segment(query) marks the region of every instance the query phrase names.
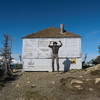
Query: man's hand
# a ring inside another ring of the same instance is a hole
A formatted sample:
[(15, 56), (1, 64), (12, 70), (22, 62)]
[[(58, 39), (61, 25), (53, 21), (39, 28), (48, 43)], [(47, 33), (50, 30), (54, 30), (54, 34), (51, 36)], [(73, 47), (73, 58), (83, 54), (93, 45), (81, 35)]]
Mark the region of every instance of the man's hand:
[(60, 40), (59, 42), (62, 44), (62, 42)]
[(50, 41), (49, 44), (48, 48), (49, 46), (51, 48), (52, 47), (51, 44), (53, 41)]
[(60, 48), (62, 46), (62, 42), (60, 41), (59, 40), (60, 44)]
[(50, 40), (49, 45), (51, 45), (53, 41), (51, 41)]

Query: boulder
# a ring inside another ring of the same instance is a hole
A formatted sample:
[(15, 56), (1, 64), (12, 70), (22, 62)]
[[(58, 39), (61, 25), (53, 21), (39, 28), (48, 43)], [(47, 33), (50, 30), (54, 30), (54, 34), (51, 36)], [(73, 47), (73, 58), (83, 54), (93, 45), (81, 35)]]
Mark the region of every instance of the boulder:
[(27, 84), (30, 84), (32, 82), (28, 81), (27, 80)]
[(34, 88), (37, 86), (34, 84), (32, 84), (31, 87)]
[(64, 89), (77, 90), (81, 90), (85, 87), (83, 87), (84, 82), (80, 79), (78, 79), (74, 77), (67, 77), (69, 78), (65, 78), (61, 79), (62, 87), (63, 85)]
[(81, 80), (77, 79), (72, 79), (70, 83), (73, 89), (80, 90), (84, 89), (83, 88), (82, 84), (85, 83)]
[(80, 85), (79, 85), (72, 86), (78, 90), (82, 90), (84, 88)]
[(21, 86), (17, 83), (15, 87), (18, 88)]
[(97, 65), (89, 68), (87, 68), (85, 73), (87, 74), (95, 71), (100, 71), (100, 64)]
[(95, 84), (98, 84), (100, 82), (100, 78), (95, 78)]
[(89, 91), (93, 91), (94, 89), (93, 88), (89, 88)]
[(72, 79), (71, 82), (71, 84), (82, 84), (83, 82), (83, 81), (76, 79)]
[(54, 85), (55, 85), (55, 81), (50, 82)]

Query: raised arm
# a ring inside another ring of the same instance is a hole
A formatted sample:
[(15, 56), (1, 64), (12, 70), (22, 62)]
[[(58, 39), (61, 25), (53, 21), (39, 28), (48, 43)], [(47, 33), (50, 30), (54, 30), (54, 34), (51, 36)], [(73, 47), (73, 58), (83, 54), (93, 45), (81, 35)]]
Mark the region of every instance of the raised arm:
[(48, 47), (52, 47), (52, 44), (51, 46), (52, 41), (51, 40), (48, 46)]
[(59, 41), (60, 45), (58, 46), (62, 47), (62, 45), (63, 45), (61, 41)]

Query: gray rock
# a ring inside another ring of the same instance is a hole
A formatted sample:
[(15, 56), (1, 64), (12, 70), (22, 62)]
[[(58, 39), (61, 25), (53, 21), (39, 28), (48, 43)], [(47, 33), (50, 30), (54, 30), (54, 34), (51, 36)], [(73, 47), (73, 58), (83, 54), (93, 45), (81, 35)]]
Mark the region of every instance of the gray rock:
[(54, 85), (55, 85), (55, 81), (50, 82)]
[(32, 84), (31, 87), (34, 88), (37, 86), (34, 84)]
[(98, 84), (100, 82), (100, 78), (95, 78), (95, 84)]
[(77, 85), (73, 86), (73, 87), (79, 90), (82, 90), (84, 88), (80, 85)]
[(83, 81), (76, 79), (72, 79), (71, 82), (71, 84), (75, 84), (74, 83), (78, 84), (82, 84), (83, 82)]
[(93, 88), (89, 88), (89, 91), (93, 91), (94, 89)]

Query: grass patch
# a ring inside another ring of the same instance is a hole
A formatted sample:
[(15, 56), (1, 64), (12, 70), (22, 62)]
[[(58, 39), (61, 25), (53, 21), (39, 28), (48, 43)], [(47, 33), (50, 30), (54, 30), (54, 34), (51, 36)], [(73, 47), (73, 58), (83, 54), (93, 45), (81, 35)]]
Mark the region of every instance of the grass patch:
[(0, 90), (5, 86), (3, 82), (0, 82)]
[(38, 92), (28, 91), (25, 93), (25, 95), (27, 99), (28, 100), (32, 100), (30, 99), (35, 100), (48, 100), (47, 97), (40, 95)]
[(0, 76), (1, 78), (4, 74), (4, 71), (0, 69)]

